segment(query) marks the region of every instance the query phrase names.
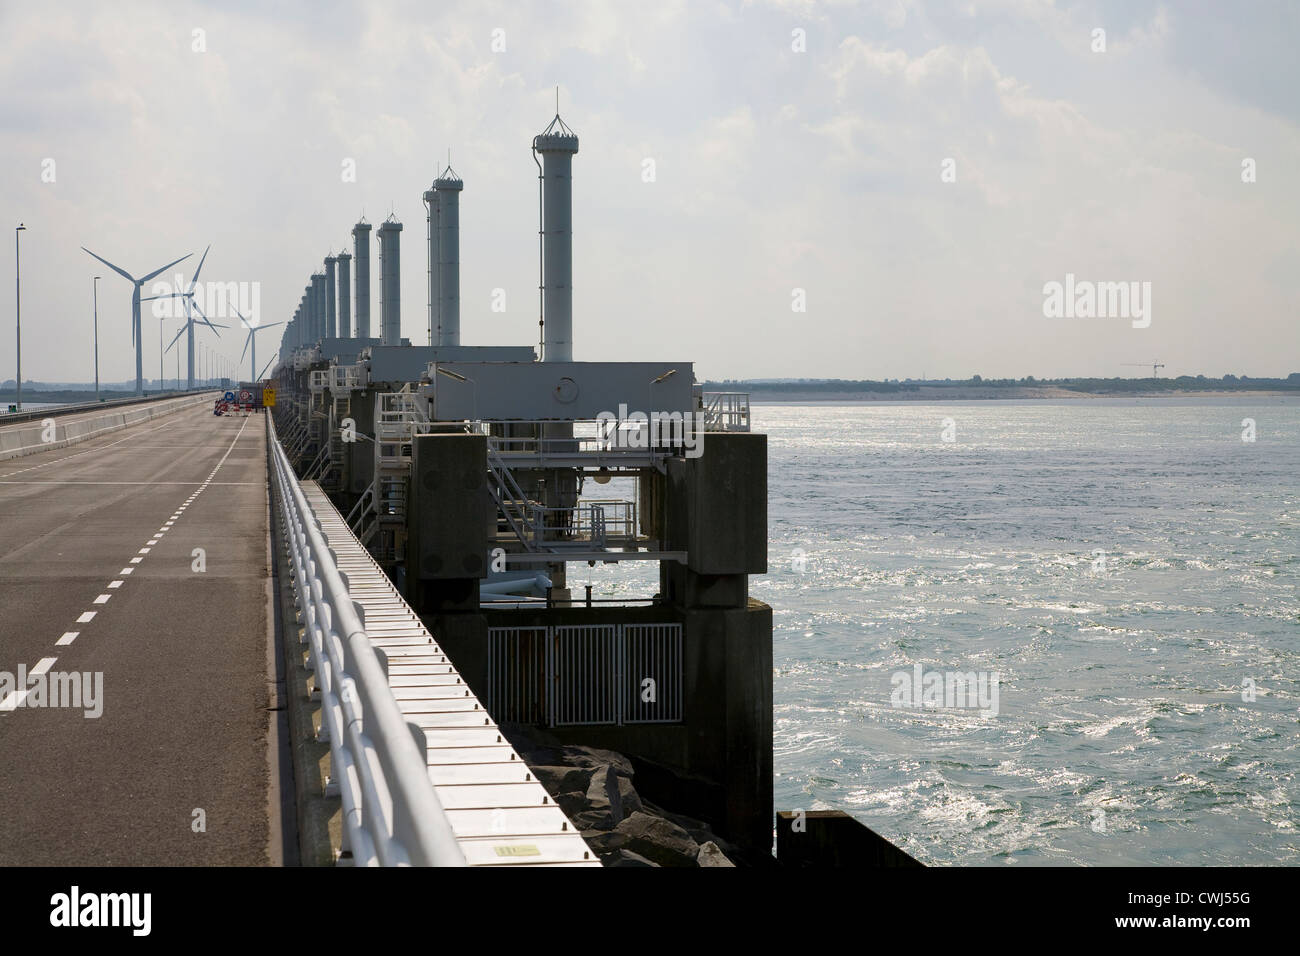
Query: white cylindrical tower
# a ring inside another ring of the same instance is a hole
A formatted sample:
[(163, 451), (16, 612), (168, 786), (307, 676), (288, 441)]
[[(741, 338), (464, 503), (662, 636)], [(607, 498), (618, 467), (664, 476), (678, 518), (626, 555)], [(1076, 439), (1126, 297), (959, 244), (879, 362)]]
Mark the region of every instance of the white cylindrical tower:
[(436, 193), (438, 268), (438, 290), (437, 327), (439, 334), (436, 344), (448, 346), (460, 346), (459, 275), (459, 194), (463, 189), (463, 182), (449, 165), (433, 184)]
[(325, 288), (325, 274), (316, 272), (312, 277), (312, 292), (314, 312), (314, 323), (315, 331), (313, 339), (313, 343), (327, 336), (326, 323)]
[(533, 150), (542, 156), (543, 204), (543, 361), (572, 361), (572, 239), (571, 216), (572, 185), (571, 162), (579, 147), (578, 136), (557, 115), (549, 126), (533, 140)]
[(378, 229), (380, 252), (381, 294), (381, 344), (385, 346), (401, 345), (400, 318), (400, 236), (403, 226), (391, 215)]
[(438, 306), (438, 266), (436, 225), (438, 196), (435, 188), (431, 186), (422, 196), (426, 210), (427, 241), (428, 329), (428, 345), (440, 345), (439, 325), (437, 316)]
[(338, 275), (338, 326), (337, 333), (340, 338), (352, 338), (350, 308), (351, 304), (350, 273), (351, 254), (345, 251), (339, 253), (337, 257)]
[(358, 338), (370, 338), (370, 239), (371, 225), (363, 220), (355, 225), (353, 229), (356, 278), (356, 333)]
[(337, 260), (335, 256), (331, 255), (324, 259), (325, 269), (326, 336), (332, 338), (337, 336), (336, 287), (336, 264)]

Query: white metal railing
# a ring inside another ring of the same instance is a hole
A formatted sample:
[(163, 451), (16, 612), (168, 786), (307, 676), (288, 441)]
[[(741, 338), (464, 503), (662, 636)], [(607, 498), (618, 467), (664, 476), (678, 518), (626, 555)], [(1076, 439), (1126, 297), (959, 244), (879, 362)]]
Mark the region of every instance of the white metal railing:
[(330, 390), (336, 394), (357, 389), (359, 385), (359, 367), (354, 365), (337, 365), (328, 370), (330, 374)]
[(514, 467), (555, 465), (589, 467), (605, 464), (617, 467), (644, 467), (670, 457), (683, 447), (689, 448), (699, 443), (702, 420), (678, 413), (676, 418), (651, 425), (642, 420), (584, 419), (566, 421), (530, 420), (455, 422), (430, 421), (417, 423), (415, 434), (460, 429), (486, 436), (489, 449)]
[(309, 390), (314, 395), (323, 393), (327, 389), (329, 382), (329, 369), (314, 369), (309, 372)]
[(581, 499), (572, 508), (546, 507), (532, 502), (529, 506), (529, 525), (535, 540), (544, 545), (565, 544), (604, 548), (612, 541), (618, 544), (636, 543), (637, 508), (635, 502), (627, 500), (601, 499), (595, 500)]
[(749, 432), (751, 428), (749, 393), (735, 392), (721, 392), (717, 393), (704, 393), (703, 398), (703, 409), (705, 430), (715, 432)]
[(342, 802), (346, 844), (356, 865), (414, 865), (465, 866), (466, 860), (427, 773), (425, 746), (416, 742), (424, 733), (404, 719), (388, 683), (385, 665), (365, 632), (361, 607), (352, 601), (346, 581), (277, 439), (271, 416), (267, 416), (268, 445), (280, 516), (293, 576), (295, 598), (321, 699), (323, 737), (329, 740), (333, 783), (337, 783)]

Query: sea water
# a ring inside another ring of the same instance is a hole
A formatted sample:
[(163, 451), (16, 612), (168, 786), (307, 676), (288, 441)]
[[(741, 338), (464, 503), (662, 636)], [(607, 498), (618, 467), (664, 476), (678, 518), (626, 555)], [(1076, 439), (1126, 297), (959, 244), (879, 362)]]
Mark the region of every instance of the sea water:
[[(753, 406), (753, 429), (769, 435), (769, 573), (751, 578), (751, 594), (773, 607), (775, 807), (845, 810), (925, 862), (939, 865), (1300, 863), (1300, 436), (1300, 402), (1289, 398), (1239, 398)], [(932, 700), (931, 706), (900, 705), (896, 688), (916, 674), (996, 677), (997, 713)], [(600, 567), (570, 575), (573, 584), (591, 580), (599, 597), (653, 589), (658, 576), (644, 566), (621, 576)]]

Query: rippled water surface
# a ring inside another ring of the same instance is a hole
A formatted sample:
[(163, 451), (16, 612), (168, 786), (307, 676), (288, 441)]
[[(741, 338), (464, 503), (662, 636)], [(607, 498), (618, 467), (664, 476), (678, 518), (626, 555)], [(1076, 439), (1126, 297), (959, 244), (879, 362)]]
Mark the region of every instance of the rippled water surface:
[[(1300, 403), (1287, 399), (958, 403), (938, 405), (755, 406), (754, 428), (769, 434), (769, 574), (752, 579), (752, 593), (774, 608), (775, 771), (777, 808), (841, 808), (927, 862), (947, 864), (1299, 863), (1300, 648)], [(997, 672), (999, 712), (891, 707), (891, 675), (919, 664), (927, 671)], [(1242, 442), (1243, 418), (1256, 421), (1257, 441)], [(609, 592), (612, 579), (599, 569), (590, 577)], [(1243, 702), (1243, 681), (1255, 682), (1255, 700)], [(956, 441), (943, 442), (944, 418), (950, 418)]]

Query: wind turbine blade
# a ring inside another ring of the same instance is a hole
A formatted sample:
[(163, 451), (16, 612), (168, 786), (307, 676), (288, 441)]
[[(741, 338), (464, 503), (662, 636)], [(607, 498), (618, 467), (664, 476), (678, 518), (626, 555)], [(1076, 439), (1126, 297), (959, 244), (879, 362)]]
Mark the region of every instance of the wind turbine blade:
[(188, 324), (184, 324), (181, 328), (171, 342), (164, 351), (170, 351), (172, 347), (188, 329)]
[(232, 309), (245, 327), (251, 330), (253, 328), (239, 310), (231, 304)]
[(191, 302), (193, 307), (200, 315), (211, 330), (219, 337), (219, 333), (216, 332), (216, 328), (199, 306), (198, 303), (191, 298)]
[(210, 250), (210, 243), (205, 251), (197, 268), (193, 276), (188, 290), (192, 293), (198, 280), (199, 273), (200, 273), (207, 255)]
[(272, 357), (267, 363), (262, 370), (255, 381), (259, 381), (263, 380), (266, 372), (272, 363), (276, 360), (276, 356), (272, 356)]
[(164, 298), (184, 297), (184, 293), (170, 292), (171, 293), (161, 294), (156, 296), (142, 297), (141, 302)]
[(285, 324), (284, 322), (277, 322), (273, 323), (269, 323), (260, 325), (257, 328), (258, 331), (269, 328)]
[(240, 361), (242, 364), (242, 361), (247, 352), (248, 346), (252, 339), (254, 330), (250, 329), (245, 341), (245, 345), (240, 357)]
[(84, 247), (80, 248), (102, 263), (115, 271), (120, 275), (133, 283), (137, 282), (134, 278), (122, 269), (90, 251)]
[(145, 276), (139, 280), (142, 284), (154, 278), (173, 266), (188, 258), (193, 254), (186, 254), (186, 255)]

